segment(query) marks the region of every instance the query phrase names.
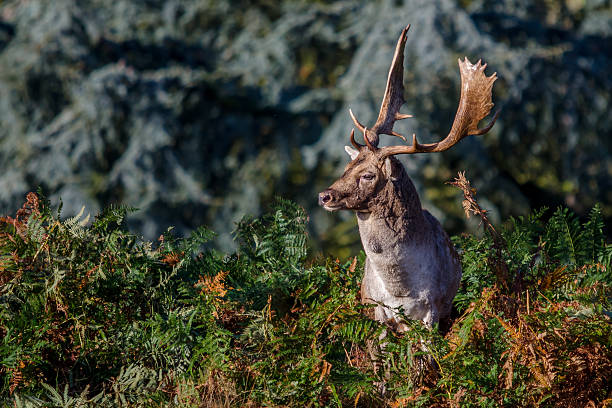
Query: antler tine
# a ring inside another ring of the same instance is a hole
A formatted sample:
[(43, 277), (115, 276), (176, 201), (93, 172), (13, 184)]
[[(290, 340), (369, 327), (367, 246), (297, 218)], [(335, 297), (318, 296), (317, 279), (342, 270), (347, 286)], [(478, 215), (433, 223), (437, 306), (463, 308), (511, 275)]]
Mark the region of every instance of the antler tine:
[(493, 106), (492, 97), (492, 87), (497, 77), (495, 73), (488, 77), (483, 73), (486, 66), (479, 61), (475, 64), (471, 64), (466, 57), (464, 61), (458, 60), (462, 85), (459, 106), (450, 132), (446, 138), (439, 142), (428, 144), (418, 144), (414, 135), (412, 146), (389, 146), (381, 149), (381, 157), (386, 157), (397, 154), (405, 154), (439, 152), (446, 150), (458, 143), (463, 138), (469, 135), (481, 135), (487, 133), (493, 126), (499, 115), (500, 111), (496, 112), (490, 123), (482, 129), (478, 129), (478, 123), (489, 114)]
[(367, 132), (368, 130), (366, 126), (363, 131), (364, 137), (365, 142), (368, 148), (372, 151), (376, 151), (377, 149), (377, 148), (374, 144), (370, 142), (369, 138), (367, 136)]
[(402, 135), (394, 131), (393, 132), (392, 130), (391, 135), (398, 137), (402, 139), (406, 142), (407, 142), (407, 139)]
[(359, 150), (365, 146), (363, 145), (362, 145), (355, 141), (355, 136), (354, 138), (355, 131), (353, 128), (351, 131), (350, 138), (351, 144), (358, 150)]
[[(359, 129), (363, 132), (365, 141), (367, 146), (372, 150), (376, 150), (378, 143), (378, 134), (374, 133), (371, 129), (369, 129), (358, 121), (350, 108), (349, 113), (354, 123), (357, 127)], [(394, 134), (397, 136), (402, 138), (406, 140), (404, 137), (398, 134)]]
[(485, 134), (492, 128), (501, 112), (501, 109), (497, 109), (493, 117), (488, 125), (481, 129), (479, 129), (474, 133), (471, 135), (481, 135)]
[(365, 126), (360, 123), (355, 116), (350, 108), (349, 109), (349, 113), (352, 120), (358, 129), (363, 132), (365, 128)]
[(384, 134), (392, 135), (401, 138), (406, 141), (405, 137), (393, 131), (395, 121), (412, 117), (412, 115), (403, 114), (398, 112), (405, 101), (403, 97), (404, 88), (403, 85), (403, 71), (404, 49), (407, 38), (407, 33), (411, 25), (407, 25), (402, 31), (396, 45), (394, 56), (389, 70), (387, 83), (378, 118), (371, 131), (377, 135)]

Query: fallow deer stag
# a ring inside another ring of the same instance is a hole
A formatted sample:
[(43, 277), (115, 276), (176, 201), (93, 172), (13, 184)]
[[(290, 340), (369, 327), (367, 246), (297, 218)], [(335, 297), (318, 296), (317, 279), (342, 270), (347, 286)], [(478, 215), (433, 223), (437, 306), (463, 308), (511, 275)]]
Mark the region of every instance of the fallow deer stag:
[(362, 244), (367, 256), (361, 290), (362, 302), (378, 304), (374, 309), (374, 318), (404, 331), (398, 310), (402, 309), (408, 318), (422, 320), (429, 328), (450, 315), (453, 299), (460, 283), (461, 268), (458, 256), (447, 235), (439, 223), (428, 211), (423, 209), (415, 188), (402, 165), (394, 156), (399, 154), (432, 153), (447, 150), (468, 135), (481, 135), (487, 133), (496, 121), (499, 110), (486, 127), (479, 129), (478, 124), (492, 109), (492, 87), (496, 77), (495, 73), (488, 77), (484, 74), (485, 64), (459, 60), (461, 80), (461, 93), (458, 109), (450, 132), (446, 138), (437, 143), (419, 144), (414, 134), (410, 145), (378, 147), (379, 135), (385, 134), (407, 139), (392, 130), (395, 122), (412, 116), (398, 112), (403, 103), (403, 64), (408, 25), (399, 37), (390, 69), (384, 96), (376, 123), (370, 129), (361, 124), (349, 109), (354, 125), (364, 134), (365, 146), (355, 142), (354, 128), (349, 138), (354, 148), (344, 147), (351, 159), (343, 175), (326, 190), (319, 194), (319, 204), (329, 211), (348, 209), (356, 212)]

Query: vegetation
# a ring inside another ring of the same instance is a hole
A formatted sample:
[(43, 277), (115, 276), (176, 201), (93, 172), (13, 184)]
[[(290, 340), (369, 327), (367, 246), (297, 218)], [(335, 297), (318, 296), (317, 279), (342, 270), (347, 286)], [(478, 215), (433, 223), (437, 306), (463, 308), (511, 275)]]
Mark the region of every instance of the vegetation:
[(418, 322), (410, 322), (411, 330), (403, 335), (387, 332), (379, 369), (375, 370), (365, 346), (382, 335), (386, 327), (366, 318), (358, 295), (364, 255), (344, 261), (309, 257), (306, 213), (294, 203), (279, 200), (271, 213), (259, 218), (244, 218), (234, 233), (240, 249), (228, 256), (205, 248), (215, 234), (202, 227), (185, 240), (174, 237), (170, 228), (156, 243), (142, 241), (122, 226), (128, 208), (108, 208), (92, 222), (82, 215), (62, 221), (45, 200), (31, 192), (17, 216), (0, 218), (0, 348), (1, 402), (14, 407), (157, 406), (203, 407), (226, 406), (479, 406), (599, 406), (610, 402), (612, 373), (611, 278), (612, 247), (606, 244), (600, 208), (595, 206), (583, 224), (568, 209), (541, 210), (493, 228), (475, 200), (469, 183), (461, 176), (454, 183), (464, 190), (466, 213), (479, 215), (485, 228), (484, 236), (463, 235), (453, 239), (463, 259), (463, 282), (456, 300), (456, 317), (448, 329), (428, 331)]

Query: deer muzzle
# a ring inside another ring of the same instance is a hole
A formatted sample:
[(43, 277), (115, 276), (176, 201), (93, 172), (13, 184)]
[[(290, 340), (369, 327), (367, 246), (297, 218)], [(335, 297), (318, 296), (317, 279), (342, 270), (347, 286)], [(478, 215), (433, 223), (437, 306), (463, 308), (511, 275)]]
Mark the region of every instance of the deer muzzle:
[(337, 192), (331, 189), (327, 189), (320, 193), (319, 194), (318, 199), (319, 205), (323, 207), (327, 210), (330, 211), (334, 210), (336, 206), (337, 196)]

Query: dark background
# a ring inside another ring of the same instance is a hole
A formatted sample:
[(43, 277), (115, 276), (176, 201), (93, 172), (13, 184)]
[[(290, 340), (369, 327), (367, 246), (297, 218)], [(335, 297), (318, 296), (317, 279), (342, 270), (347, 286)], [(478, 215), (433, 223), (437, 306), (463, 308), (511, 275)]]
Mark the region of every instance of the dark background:
[[(608, 0), (476, 0), (336, 1), (57, 0), (49, 1), (0, 1), (0, 214), (14, 213), (28, 192), (40, 186), (56, 206), (62, 199), (65, 217), (78, 213), (82, 207), (93, 215), (109, 203), (123, 203), (140, 208), (129, 220), (131, 228), (153, 240), (172, 224), (180, 235), (204, 223), (220, 234), (215, 244), (224, 249), (231, 248), (234, 223), (244, 215), (263, 213), (276, 195), (295, 200), (310, 213), (313, 244), (318, 251), (344, 257), (360, 248), (354, 218), (350, 213), (326, 214), (316, 206), (316, 194), (339, 176), (349, 157), (343, 152), (352, 125), (347, 111), (350, 106), (361, 121), (371, 125), (376, 117), (395, 43), (402, 27), (410, 23), (405, 62), (406, 105), (401, 110), (416, 117), (398, 123), (396, 130), (407, 135), (416, 132), (421, 142), (437, 141), (448, 133), (457, 106), (460, 81), (456, 58), (483, 59), (488, 63), (487, 73), (498, 72), (492, 99), (503, 113), (492, 131), (483, 137), (471, 137), (443, 154), (410, 156), (402, 159), (425, 204), (452, 234), (475, 229), (477, 224), (465, 224), (459, 191), (445, 184), (463, 169), (477, 190), (481, 205), (489, 210), (494, 222), (527, 213), (533, 207), (567, 205), (583, 217), (596, 202), (601, 203), (609, 228), (612, 218), (612, 182), (610, 96), (612, 88), (612, 5)], [(383, 144), (400, 140), (383, 136)]]

